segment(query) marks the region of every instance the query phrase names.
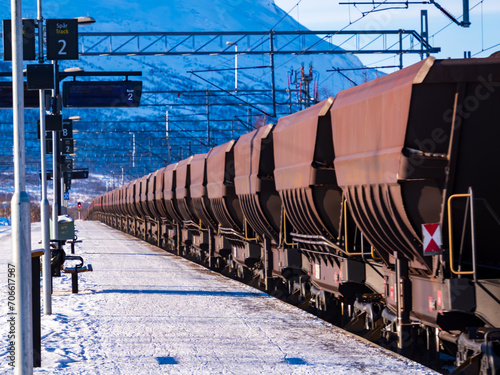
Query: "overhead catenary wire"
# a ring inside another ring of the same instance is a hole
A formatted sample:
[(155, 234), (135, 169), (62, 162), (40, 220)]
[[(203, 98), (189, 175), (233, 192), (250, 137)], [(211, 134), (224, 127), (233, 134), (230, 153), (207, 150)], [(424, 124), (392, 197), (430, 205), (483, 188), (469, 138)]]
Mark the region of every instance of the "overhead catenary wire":
[[(374, 6), (372, 10), (368, 12), (363, 13), (360, 17), (353, 21), (349, 20), (349, 23), (333, 34), (324, 36), (317, 41), (302, 52), (297, 54), (279, 65), (272, 68), (267, 72), (262, 73), (261, 75), (248, 82), (248, 84), (255, 83), (259, 78), (259, 80), (263, 77), (273, 73), (279, 68), (281, 68), (286, 65), (295, 60), (300, 56), (302, 56), (305, 52), (309, 51), (320, 43), (327, 42), (326, 39), (336, 35), (340, 32), (346, 29), (356, 23), (370, 14), (376, 11), (376, 9), (387, 2), (389, 0), (382, 0), (379, 5)], [(299, 0), (296, 5), (271, 28), (268, 32), (272, 33), (272, 31), (282, 20), (286, 18), (295, 7), (299, 5), (302, 0)], [(197, 77), (210, 84), (216, 87), (218, 86), (199, 76)], [(234, 96), (228, 91), (228, 96)], [(265, 112), (259, 109), (257, 109), (261, 112)], [(270, 116), (266, 113), (263, 113), (268, 116)], [(263, 39), (264, 37), (260, 38)]]
[[(323, 42), (325, 42), (325, 38), (337, 35), (340, 32), (345, 30), (346, 29), (359, 21), (372, 12), (368, 12), (367, 14), (363, 14), (357, 19), (351, 22), (351, 21), (345, 26), (340, 29), (335, 33), (331, 35), (324, 36), (323, 38), (319, 38), (319, 40), (315, 43), (307, 48), (306, 50), (299, 53), (294, 56), (283, 63), (279, 65), (274, 67), (274, 70), (278, 69), (296, 59), (300, 56), (301, 56), (306, 52), (310, 50), (319, 44)], [(388, 1), (389, 0), (384, 0), (382, 4)], [(270, 73), (264, 73), (262, 76), (263, 76)], [(375, 7), (373, 8), (375, 9), (379, 6)]]
[(484, 13), (483, 6), (484, 0), (480, 0), (481, 6), (481, 50), (476, 52), (471, 55), (473, 57), (497, 47), (500, 46), (500, 43), (497, 43), (489, 47), (485, 48), (484, 47)]
[[(473, 10), (480, 5), (481, 5), (481, 34), (482, 46), (481, 50), (470, 55), (473, 56), (473, 57), (496, 47), (500, 45), (500, 43), (498, 43), (487, 48), (484, 48), (484, 41), (483, 10), (483, 6), (484, 0), (480, 0), (473, 6), (468, 10), (472, 11)], [(454, 23), (455, 22), (451, 21), (433, 34), (428, 38), (434, 38), (434, 37), (446, 29)], [(463, 17), (461, 16), (457, 18), (459, 20)]]
[[(428, 38), (434, 38), (436, 35), (440, 33), (454, 23), (455, 22), (451, 21), (449, 23), (433, 34)], [(484, 1), (482, 0), (479, 1), (479, 2), (469, 9), (469, 11), (473, 10), (474, 9), (478, 6)], [(461, 16), (460, 15), (457, 19), (459, 20), (463, 17)]]
[(491, 46), (485, 49), (482, 49), (482, 50), (475, 53), (470, 56), (477, 56), (477, 55), (490, 50), (496, 47), (500, 46), (500, 43), (498, 43), (496, 44)]
[[(250, 80), (249, 84), (256, 82), (257, 79), (260, 79), (265, 76), (271, 74), (279, 68), (280, 68), (301, 56), (306, 52), (310, 50), (319, 44), (326, 41), (326, 39), (336, 35), (340, 32), (346, 29), (359, 21), (375, 11), (376, 9), (385, 4), (388, 0), (383, 0), (370, 11), (363, 13), (360, 17), (353, 21), (349, 20), (349, 23), (343, 27), (334, 34), (325, 36), (309, 47), (303, 52), (298, 54), (287, 60), (283, 63), (279, 65), (274, 67), (270, 72), (266, 72), (257, 77), (252, 80)], [(273, 29), (287, 17), (292, 12), (294, 8), (298, 6), (302, 0), (299, 0), (295, 6), (289, 11), (275, 24), (270, 28), (269, 32), (271, 33)], [(212, 85), (212, 83), (200, 77), (197, 77), (203, 80)], [(227, 60), (227, 62), (231, 60)], [(260, 38), (263, 39), (264, 37)]]
[[(270, 30), (272, 30), (282, 22), (285, 18), (289, 16), (292, 11), (299, 5), (302, 0), (299, 0), (283, 17), (270, 28)], [(255, 48), (255, 47), (258, 43), (262, 43), (261, 44), (265, 41), (264, 37), (261, 37), (248, 48)], [(227, 59), (226, 59), (222, 62), (216, 65), (216, 67), (227, 63), (232, 61), (233, 60), (229, 58)]]
[(307, 51), (311, 50), (314, 47), (321, 43), (327, 41), (325, 40), (328, 36), (329, 38), (336, 35), (340, 32), (345, 30), (346, 29), (359, 21), (365, 17), (370, 14), (381, 5), (385, 4), (388, 0), (385, 0), (378, 5), (374, 7), (372, 11), (366, 13), (362, 13), (361, 17), (353, 21), (349, 20), (349, 23), (345, 26), (332, 35), (329, 35), (319, 39), (318, 41), (309, 47), (304, 51), (303, 52), (296, 55), (280, 65), (274, 68), (275, 71), (278, 68), (280, 68), (286, 64), (288, 64), (292, 61), (301, 56)]

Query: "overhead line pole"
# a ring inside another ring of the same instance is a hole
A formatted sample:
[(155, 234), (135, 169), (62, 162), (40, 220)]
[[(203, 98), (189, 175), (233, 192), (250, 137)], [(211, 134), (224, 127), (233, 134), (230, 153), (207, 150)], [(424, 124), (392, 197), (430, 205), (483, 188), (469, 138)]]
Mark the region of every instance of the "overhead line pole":
[(271, 83), (272, 87), (271, 88), (272, 94), (273, 108), (272, 117), (276, 119), (276, 100), (275, 79), (275, 75), (274, 54), (274, 32), (272, 29), (269, 34), (270, 44), (270, 54), (271, 76)]

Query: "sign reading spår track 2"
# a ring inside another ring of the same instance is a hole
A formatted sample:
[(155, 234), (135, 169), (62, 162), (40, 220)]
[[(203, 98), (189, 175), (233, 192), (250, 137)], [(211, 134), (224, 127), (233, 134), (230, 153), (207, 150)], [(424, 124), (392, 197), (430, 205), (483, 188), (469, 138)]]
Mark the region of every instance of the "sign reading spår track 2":
[(47, 46), (47, 60), (78, 60), (78, 21), (75, 19), (47, 19), (46, 24)]

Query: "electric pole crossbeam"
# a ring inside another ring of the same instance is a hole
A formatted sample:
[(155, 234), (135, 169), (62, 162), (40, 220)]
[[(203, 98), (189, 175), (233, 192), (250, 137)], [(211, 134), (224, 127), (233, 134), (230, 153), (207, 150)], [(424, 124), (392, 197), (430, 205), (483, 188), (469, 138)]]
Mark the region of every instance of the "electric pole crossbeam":
[[(417, 32), (413, 30), (392, 30), (370, 31), (364, 30), (344, 31), (276, 31), (272, 30), (267, 32), (133, 32), (117, 32), (111, 33), (95, 32), (79, 33), (79, 53), (83, 56), (108, 56), (157, 55), (161, 56), (170, 55), (222, 55), (233, 56), (235, 52), (233, 47), (237, 42), (238, 48), (237, 55), (260, 55), (264, 54), (277, 55), (302, 54), (370, 54), (374, 53), (391, 54), (415, 54), (440, 52), (440, 48), (433, 47)], [(364, 48), (349, 40), (358, 36), (362, 37)], [(377, 39), (383, 40), (392, 47), (387, 48), (381, 43), (374, 43)], [(401, 39), (408, 41), (402, 46), (397, 42)]]

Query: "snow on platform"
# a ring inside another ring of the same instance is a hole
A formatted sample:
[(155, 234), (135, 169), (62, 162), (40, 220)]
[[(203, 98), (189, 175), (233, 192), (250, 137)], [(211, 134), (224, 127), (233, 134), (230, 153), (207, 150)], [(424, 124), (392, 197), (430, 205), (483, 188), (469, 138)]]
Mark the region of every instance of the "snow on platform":
[[(97, 222), (76, 221), (75, 225), (82, 243), (76, 245), (76, 254), (84, 257), (86, 264), (91, 263), (95, 271), (81, 274), (79, 280), (80, 294), (72, 294), (70, 274), (54, 279), (53, 316), (42, 316), (42, 368), (33, 370), (35, 374), (238, 374), (436, 374), (424, 366), (377, 347), (292, 306), (288, 305), (253, 288), (227, 278)], [(13, 374), (6, 361), (7, 325), (7, 264), (11, 258), (11, 235), (0, 237), (0, 288), (3, 302), (0, 317), (1, 323), (0, 373)], [(39, 224), (32, 224), (33, 249), (39, 248), (40, 232)]]

